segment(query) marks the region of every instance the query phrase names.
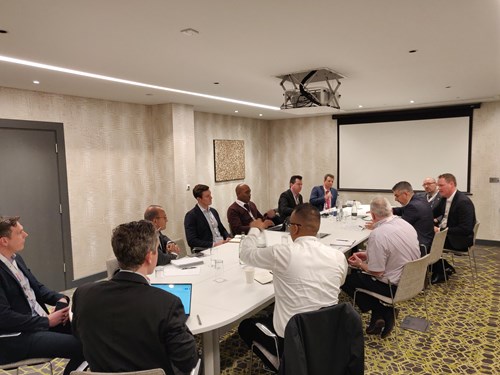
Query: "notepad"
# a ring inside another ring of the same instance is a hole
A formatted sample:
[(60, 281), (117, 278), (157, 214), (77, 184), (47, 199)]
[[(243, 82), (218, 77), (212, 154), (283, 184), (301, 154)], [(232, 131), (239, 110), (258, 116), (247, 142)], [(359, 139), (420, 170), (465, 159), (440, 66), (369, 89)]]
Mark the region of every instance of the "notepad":
[(202, 259), (195, 257), (182, 257), (184, 258), (171, 260), (171, 264), (177, 267), (181, 268), (185, 267), (192, 266), (200, 265), (204, 263)]
[(265, 284), (269, 283), (273, 281), (273, 275), (268, 271), (257, 271), (254, 276), (254, 280), (260, 283), (261, 284)]
[(330, 245), (334, 246), (338, 246), (351, 247), (355, 242), (355, 240), (343, 239), (335, 239)]

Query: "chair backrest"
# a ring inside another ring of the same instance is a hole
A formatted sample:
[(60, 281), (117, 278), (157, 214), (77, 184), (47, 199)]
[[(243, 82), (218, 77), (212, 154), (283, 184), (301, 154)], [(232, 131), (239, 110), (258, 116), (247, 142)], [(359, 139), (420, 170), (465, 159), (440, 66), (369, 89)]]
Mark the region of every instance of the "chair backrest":
[(188, 255), (184, 239), (182, 238), (178, 238), (180, 239), (175, 239), (174, 242), (176, 243), (180, 250), (179, 257), (184, 257)]
[(69, 374), (71, 375), (91, 375), (89, 374), (96, 375), (165, 375), (165, 374), (164, 370), (160, 368), (155, 368), (157, 369), (143, 370), (141, 371), (123, 372), (110, 373), (106, 372), (95, 372), (77, 371), (73, 371)]
[(321, 375), (363, 374), (364, 368), (364, 340), (362, 322), (359, 314), (350, 303), (343, 303), (315, 311), (294, 315), (289, 321), (285, 329), (284, 350), (279, 371), (281, 375), (304, 375), (308, 374)]
[(435, 263), (441, 259), (443, 253), (445, 240), (448, 231), (448, 227), (444, 230), (436, 233), (435, 234), (429, 254), (429, 265)]
[(429, 264), (429, 254), (414, 261), (411, 261), (405, 264), (394, 298), (395, 303), (408, 300), (416, 296), (424, 289), (424, 285), (427, 272), (427, 267)]
[(119, 268), (118, 260), (114, 257), (110, 258), (106, 261), (107, 276), (110, 280)]

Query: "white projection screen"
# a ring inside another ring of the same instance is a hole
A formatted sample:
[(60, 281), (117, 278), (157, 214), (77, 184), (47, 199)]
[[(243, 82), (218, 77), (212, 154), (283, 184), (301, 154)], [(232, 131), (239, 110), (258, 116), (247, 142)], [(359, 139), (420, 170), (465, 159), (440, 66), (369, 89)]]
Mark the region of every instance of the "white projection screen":
[(425, 177), (436, 177), (443, 173), (453, 173), (457, 179), (458, 189), (465, 192), (469, 190), (470, 153), (472, 117), (468, 116), (457, 117), (347, 124), (338, 124), (338, 189), (365, 191), (389, 191), (395, 183), (405, 180), (411, 183), (415, 190), (422, 190), (422, 182)]

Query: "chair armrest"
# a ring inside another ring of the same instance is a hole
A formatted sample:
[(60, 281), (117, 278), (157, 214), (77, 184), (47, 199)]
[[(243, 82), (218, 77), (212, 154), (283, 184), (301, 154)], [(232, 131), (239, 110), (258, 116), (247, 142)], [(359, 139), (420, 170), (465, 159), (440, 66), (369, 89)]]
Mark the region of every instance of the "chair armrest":
[(277, 335), (275, 334), (266, 327), (266, 326), (261, 323), (256, 323), (256, 327), (260, 329), (264, 334), (268, 336), (276, 339), (277, 337)]

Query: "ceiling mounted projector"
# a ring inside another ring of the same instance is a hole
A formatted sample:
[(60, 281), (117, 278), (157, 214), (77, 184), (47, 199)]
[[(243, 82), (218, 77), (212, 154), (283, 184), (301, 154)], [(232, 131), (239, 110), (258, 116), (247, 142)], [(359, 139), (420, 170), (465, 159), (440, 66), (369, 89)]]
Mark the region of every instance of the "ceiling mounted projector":
[[(303, 71), (281, 75), (276, 77), (281, 79), (280, 85), (283, 89), (284, 93), (284, 102), (281, 106), (281, 109), (288, 109), (326, 106), (331, 108), (340, 109), (339, 101), (340, 97), (338, 90), (341, 84), (339, 80), (345, 77), (327, 68), (318, 68), (318, 69)], [(335, 81), (336, 85), (334, 89), (329, 81)], [(288, 88), (284, 85), (288, 83)]]

